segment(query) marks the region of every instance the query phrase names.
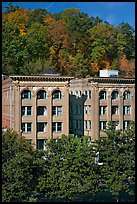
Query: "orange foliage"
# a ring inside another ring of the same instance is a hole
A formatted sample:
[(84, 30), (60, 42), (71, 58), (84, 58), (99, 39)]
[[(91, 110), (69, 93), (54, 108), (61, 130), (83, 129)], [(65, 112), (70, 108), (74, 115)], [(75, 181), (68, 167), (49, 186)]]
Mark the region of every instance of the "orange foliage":
[(49, 25), (55, 22), (55, 20), (50, 16), (52, 15), (46, 15), (45, 20), (44, 18), (44, 22), (48, 24)]
[(49, 31), (54, 40), (56, 45), (59, 46), (61, 46), (63, 48), (68, 48), (69, 46), (69, 36), (64, 24), (64, 22), (60, 20), (56, 21), (55, 21), (50, 24), (50, 28)]
[(127, 60), (125, 53), (122, 58), (120, 60), (120, 69), (122, 72), (123, 76), (128, 77), (135, 77), (135, 63), (136, 62)]
[(28, 14), (31, 12), (28, 10), (19, 9), (14, 12), (7, 14), (7, 20), (10, 22), (17, 23), (19, 25), (21, 23), (26, 23), (28, 19)]

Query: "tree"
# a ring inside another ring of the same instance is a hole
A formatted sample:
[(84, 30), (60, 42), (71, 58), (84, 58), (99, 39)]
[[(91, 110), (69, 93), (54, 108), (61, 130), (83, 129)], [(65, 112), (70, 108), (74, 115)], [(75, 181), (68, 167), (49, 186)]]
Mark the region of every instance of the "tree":
[(98, 181), (97, 168), (94, 169), (94, 164), (96, 167), (94, 160), (95, 155), (93, 151), (92, 146), (88, 140), (88, 137), (79, 138), (72, 136), (62, 136), (62, 138), (55, 140), (51, 140), (48, 145), (48, 152), (44, 167), (45, 171), (39, 177), (38, 191), (44, 194), (46, 198), (58, 198), (62, 199), (66, 201), (72, 201), (76, 199), (81, 195), (83, 196), (92, 193), (92, 197), (97, 191)]
[[(106, 131), (107, 137), (102, 137), (97, 141), (100, 160), (103, 164), (101, 167), (100, 171), (101, 177), (101, 183), (105, 185), (105, 190), (109, 192), (114, 196), (115, 200), (116, 201), (120, 201), (124, 200), (123, 195), (125, 193), (127, 193), (127, 195), (131, 195), (135, 196), (134, 188), (135, 182), (135, 129), (134, 124), (131, 124), (130, 128), (122, 134), (123, 133), (119, 130), (115, 130), (115, 125), (109, 124), (107, 129)], [(127, 199), (131, 199), (129, 196)]]
[(33, 177), (33, 171), (31, 167), (33, 163), (33, 149), (26, 139), (18, 137), (20, 136), (15, 133), (16, 132), (10, 132), (9, 130), (5, 132), (2, 132), (2, 201), (5, 202), (21, 202), (24, 200), (28, 200), (31, 195), (34, 186)]

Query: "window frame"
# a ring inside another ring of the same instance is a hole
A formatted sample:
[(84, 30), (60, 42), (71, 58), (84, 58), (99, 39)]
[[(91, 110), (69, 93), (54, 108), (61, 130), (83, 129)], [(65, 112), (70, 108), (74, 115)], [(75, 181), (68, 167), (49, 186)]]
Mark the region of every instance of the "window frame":
[[(21, 106), (21, 116), (32, 116), (32, 106)], [(27, 113), (30, 111), (30, 114)], [(27, 109), (30, 108), (30, 110)], [(23, 109), (24, 109), (24, 110), (23, 111)], [(23, 115), (23, 113), (24, 113), (24, 114)]]
[(29, 90), (25, 90), (21, 92), (21, 100), (31, 100), (32, 96), (31, 95), (31, 91)]
[(37, 93), (37, 100), (46, 99), (47, 99), (47, 92), (44, 90), (39, 90)]
[[(23, 123), (21, 123), (21, 130), (22, 130), (22, 133), (31, 133), (32, 132), (32, 122), (23, 122)], [(28, 125), (30, 125), (30, 127)], [(31, 129), (30, 131), (29, 129)], [(24, 127), (23, 127), (24, 124)], [(23, 129), (25, 129), (23, 130)], [(24, 131), (25, 130), (25, 131)]]
[[(62, 94), (60, 90), (54, 90), (52, 94), (52, 100), (61, 100), (62, 98)], [(55, 96), (56, 96), (56, 97), (55, 98)]]

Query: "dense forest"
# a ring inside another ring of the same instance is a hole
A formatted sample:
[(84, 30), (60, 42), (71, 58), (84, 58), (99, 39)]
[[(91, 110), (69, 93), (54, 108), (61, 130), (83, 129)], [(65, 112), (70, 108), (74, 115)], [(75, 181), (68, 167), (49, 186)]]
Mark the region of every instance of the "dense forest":
[(98, 17), (89, 16), (85, 13), (76, 8), (70, 8), (58, 13), (53, 14), (44, 9), (36, 9), (32, 10), (26, 9), (16, 6), (14, 6), (10, 3), (6, 8), (6, 12), (2, 12), (2, 72), (8, 74), (15, 74), (26, 75), (35, 74), (58, 73), (62, 75), (80, 77), (98, 76), (99, 69), (118, 69), (120, 74), (126, 77), (135, 77), (135, 39), (134, 28), (127, 23), (122, 22), (117, 27), (104, 21)]

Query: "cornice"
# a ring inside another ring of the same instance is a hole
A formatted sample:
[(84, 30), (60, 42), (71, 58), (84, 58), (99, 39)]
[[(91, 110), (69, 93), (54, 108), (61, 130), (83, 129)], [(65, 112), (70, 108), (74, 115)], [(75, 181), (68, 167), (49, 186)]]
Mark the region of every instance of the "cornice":
[(68, 77), (54, 76), (10, 76), (10, 78), (14, 81), (18, 81), (16, 80), (21, 81), (27, 81), (31, 82), (31, 81), (35, 82), (33, 81), (40, 82), (64, 82), (72, 80), (74, 77)]

